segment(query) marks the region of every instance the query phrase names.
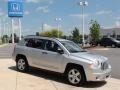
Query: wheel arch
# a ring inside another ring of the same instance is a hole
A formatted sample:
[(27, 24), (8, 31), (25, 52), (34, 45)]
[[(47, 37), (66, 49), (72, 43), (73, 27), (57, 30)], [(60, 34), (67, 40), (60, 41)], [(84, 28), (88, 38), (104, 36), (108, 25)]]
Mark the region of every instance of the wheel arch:
[(82, 65), (73, 63), (68, 63), (66, 66), (64, 73), (65, 75), (67, 71), (67, 70), (72, 67), (77, 67), (82, 68), (80, 69), (84, 72), (83, 73), (86, 81), (86, 76), (84, 68)]
[(25, 55), (21, 54), (17, 54), (16, 57), (15, 61), (18, 62), (16, 61), (20, 58), (25, 58), (25, 59), (28, 65), (27, 57)]

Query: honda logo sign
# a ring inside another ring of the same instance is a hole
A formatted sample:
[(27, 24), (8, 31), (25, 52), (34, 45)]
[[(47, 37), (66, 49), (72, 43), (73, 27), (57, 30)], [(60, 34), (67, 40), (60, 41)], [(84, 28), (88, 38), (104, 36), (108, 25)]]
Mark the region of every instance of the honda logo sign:
[(8, 16), (11, 17), (23, 17), (23, 2), (21, 1), (8, 1)]

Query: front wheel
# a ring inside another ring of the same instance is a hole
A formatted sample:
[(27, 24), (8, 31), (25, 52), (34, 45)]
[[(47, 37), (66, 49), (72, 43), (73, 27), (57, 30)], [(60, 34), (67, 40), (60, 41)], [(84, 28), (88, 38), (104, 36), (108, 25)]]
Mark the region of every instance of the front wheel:
[(70, 68), (69, 68), (67, 72), (67, 76), (66, 74), (68, 82), (71, 84), (76, 86), (81, 85), (85, 82), (85, 76), (83, 71), (82, 68), (74, 67)]
[(22, 72), (26, 72), (28, 69), (28, 64), (26, 59), (24, 58), (18, 58), (16, 64), (17, 70)]

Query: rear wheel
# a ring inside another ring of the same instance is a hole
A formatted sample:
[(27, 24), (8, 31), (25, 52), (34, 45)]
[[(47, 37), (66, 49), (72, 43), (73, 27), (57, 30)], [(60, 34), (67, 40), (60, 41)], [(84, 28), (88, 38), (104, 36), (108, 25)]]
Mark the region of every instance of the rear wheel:
[(114, 48), (117, 46), (114, 44), (112, 44), (111, 47)]
[(106, 46), (108, 45), (104, 44), (101, 46), (108, 47)]
[(22, 57), (23, 58), (18, 58), (16, 64), (17, 70), (22, 72), (26, 72), (28, 69), (29, 68), (26, 58)]
[(69, 83), (76, 86), (81, 85), (85, 82), (85, 76), (82, 68), (76, 67), (72, 67), (68, 69), (66, 75), (66, 77)]

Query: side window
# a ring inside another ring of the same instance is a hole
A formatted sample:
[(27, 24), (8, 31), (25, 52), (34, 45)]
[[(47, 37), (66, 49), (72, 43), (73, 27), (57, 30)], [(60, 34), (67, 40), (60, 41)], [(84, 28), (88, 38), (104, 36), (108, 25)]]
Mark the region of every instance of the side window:
[(113, 41), (109, 38), (107, 40), (107, 42), (111, 43), (109, 42)]
[(28, 48), (29, 47), (40, 49), (44, 49), (45, 43), (44, 45), (44, 40), (38, 39), (27, 39), (25, 40), (25, 44)]
[(41, 39), (36, 39), (35, 42), (34, 48), (40, 49), (44, 49), (45, 45), (45, 41)]
[(48, 40), (38, 39), (25, 39), (25, 45), (28, 47), (39, 49), (43, 49), (44, 51), (44, 49), (49, 51), (56, 52), (57, 52), (59, 48), (61, 51), (61, 48), (56, 42)]
[(25, 39), (25, 45), (28, 47), (34, 47), (34, 42), (35, 44), (34, 39)]
[(102, 42), (105, 42), (106, 41), (105, 37), (103, 40), (102, 38)]
[(103, 42), (107, 42), (107, 40), (109, 39), (105, 38), (104, 37)]
[(60, 47), (56, 42), (48, 40), (47, 42), (46, 40), (46, 50), (50, 51), (57, 52), (58, 49), (62, 49)]

